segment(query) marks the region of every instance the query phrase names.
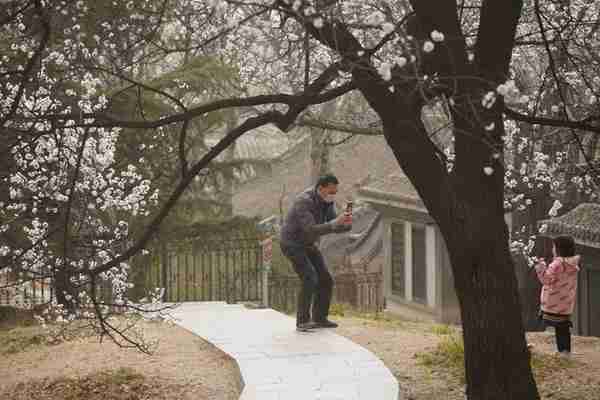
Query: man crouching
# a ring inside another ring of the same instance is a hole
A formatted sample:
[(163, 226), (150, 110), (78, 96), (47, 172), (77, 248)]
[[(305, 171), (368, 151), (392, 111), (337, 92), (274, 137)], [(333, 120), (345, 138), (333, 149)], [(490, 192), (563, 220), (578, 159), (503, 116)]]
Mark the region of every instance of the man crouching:
[[(328, 319), (329, 309), (332, 296), (333, 284), (333, 279), (325, 264), (324, 259), (317, 245), (320, 237), (325, 234), (346, 232), (352, 229), (352, 215), (350, 210), (336, 217), (334, 202), (339, 183), (337, 178), (333, 175), (326, 175), (319, 178), (315, 187), (300, 194), (295, 200), (285, 218), (281, 232), (281, 248), (283, 253), (291, 262), (302, 283), (298, 298), (296, 327), (298, 331), (304, 332), (316, 328), (334, 328), (339, 326)], [(312, 307), (312, 323), (311, 320), (311, 305)]]

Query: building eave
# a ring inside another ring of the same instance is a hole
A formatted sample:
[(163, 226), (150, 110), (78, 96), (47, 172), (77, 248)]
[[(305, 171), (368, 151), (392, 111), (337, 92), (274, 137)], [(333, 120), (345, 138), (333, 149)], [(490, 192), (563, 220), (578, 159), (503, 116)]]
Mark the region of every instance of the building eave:
[(408, 209), (429, 215), (428, 211), (420, 198), (407, 194), (391, 193), (368, 187), (364, 187), (359, 189), (358, 193), (363, 200), (374, 205), (378, 204), (388, 206)]

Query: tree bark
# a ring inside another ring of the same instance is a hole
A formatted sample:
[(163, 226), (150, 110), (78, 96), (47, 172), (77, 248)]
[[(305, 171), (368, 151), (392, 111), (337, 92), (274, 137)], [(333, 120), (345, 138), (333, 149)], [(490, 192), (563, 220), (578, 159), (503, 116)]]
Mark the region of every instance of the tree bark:
[(504, 220), (483, 203), (478, 204), (466, 204), (462, 207), (468, 210), (462, 222), (457, 219), (455, 227), (441, 227), (443, 231), (451, 230), (451, 234), (445, 235), (453, 270), (456, 290), (461, 309), (465, 355), (465, 365), (467, 388), (467, 395), (470, 400), (496, 400), (539, 399), (537, 389), (530, 367), (529, 358), (521, 315), (521, 307), (513, 260), (507, 248), (508, 232)]
[[(406, 92), (401, 99), (390, 99), (386, 93), (378, 92), (375, 85), (364, 83), (357, 84), (369, 102), (382, 118), (385, 136), (403, 171), (409, 177), (430, 213), (436, 221), (446, 242), (453, 271), (456, 292), (460, 303), (465, 351), (465, 365), (468, 400), (533, 400), (539, 397), (531, 369), (522, 320), (518, 288), (513, 261), (508, 248), (509, 235), (504, 219), (504, 169), (502, 164), (494, 159), (493, 154), (498, 152), (502, 160), (504, 134), (501, 98), (490, 108), (482, 107), (482, 97), (507, 79), (517, 21), (520, 14), (521, 1), (509, 3), (484, 1), (476, 51), (476, 62), (470, 66), (466, 61), (460, 28), (457, 24), (455, 2), (426, 0), (412, 2), (418, 17), (416, 31), (426, 33), (436, 30), (443, 31), (448, 39), (447, 48), (434, 51), (426, 68), (437, 68), (441, 75), (478, 77), (470, 80), (456, 80), (455, 105), (452, 109), (456, 159), (452, 173), (447, 174), (444, 165), (427, 135), (425, 127), (419, 117), (423, 100)], [(356, 73), (357, 81), (369, 81), (367, 76)], [(485, 173), (483, 168), (492, 166), (492, 174)], [(453, 62), (440, 62), (445, 56)], [(494, 129), (486, 129), (493, 122)]]
[(332, 171), (329, 170), (329, 160), (330, 150), (325, 141), (325, 135), (324, 130), (318, 128), (310, 127), (311, 143), (311, 150), (310, 154), (311, 164), (311, 171), (309, 179), (309, 186), (314, 186), (320, 176)]
[[(386, 130), (386, 138), (404, 172), (409, 176), (431, 214), (437, 222), (448, 249), (454, 278), (456, 292), (460, 303), (465, 351), (465, 365), (468, 400), (525, 400), (540, 399), (531, 370), (521, 314), (521, 307), (513, 260), (508, 249), (509, 238), (503, 210), (503, 181), (504, 171), (501, 165), (495, 165), (494, 176), (486, 176), (483, 171), (482, 145), (476, 146), (472, 142), (471, 168), (467, 168), (466, 159), (461, 174), (455, 173), (436, 181), (442, 172), (436, 172), (436, 168), (418, 168), (417, 159), (424, 160), (425, 140), (420, 145), (413, 140), (412, 148), (408, 148), (399, 137), (396, 129)], [(425, 138), (424, 127), (418, 125), (418, 120), (409, 125), (418, 128), (409, 134)]]
[[(320, 176), (334, 171), (330, 171), (330, 160), (331, 150), (327, 143), (327, 130), (314, 127), (309, 127), (311, 138), (311, 151), (310, 155), (311, 161), (311, 170), (309, 186), (314, 186)], [(320, 114), (327, 118), (328, 115), (332, 115), (335, 113), (337, 106), (335, 101), (332, 101), (323, 105), (323, 108)]]
[[(425, 41), (434, 30), (444, 33), (446, 40), (428, 55), (424, 55), (417, 66), (412, 64), (392, 70), (393, 94), (388, 91), (389, 83), (381, 78), (369, 60), (360, 57), (362, 46), (343, 24), (329, 24), (318, 31), (306, 23), (305, 28), (313, 31), (313, 36), (341, 54), (352, 67), (353, 82), (382, 120), (384, 135), (402, 170), (409, 178), (432, 217), (437, 222), (448, 249), (461, 310), (465, 348), (465, 364), (468, 400), (538, 400), (539, 396), (531, 370), (523, 327), (514, 266), (509, 250), (508, 233), (504, 218), (504, 169), (502, 164), (504, 128), (501, 97), (489, 109), (481, 104), (486, 93), (495, 93), (498, 85), (506, 81), (514, 45), (516, 28), (522, 9), (522, 0), (503, 1), (483, 0), (473, 63), (468, 61), (465, 41), (454, 0), (410, 0), (416, 16), (409, 29), (416, 40)], [(445, 96), (452, 98), (451, 107), (455, 145), (455, 160), (452, 172), (448, 172), (440, 152), (431, 141), (420, 117), (426, 99), (421, 96), (418, 82), (404, 77), (436, 73)]]

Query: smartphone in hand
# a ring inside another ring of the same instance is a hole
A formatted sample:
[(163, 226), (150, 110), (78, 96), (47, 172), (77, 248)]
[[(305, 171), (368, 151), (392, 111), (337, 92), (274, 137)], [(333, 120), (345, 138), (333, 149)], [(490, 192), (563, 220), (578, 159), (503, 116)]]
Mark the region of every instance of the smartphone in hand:
[(348, 215), (352, 215), (353, 209), (353, 203), (352, 201), (348, 201), (346, 205), (345, 213)]
[(346, 205), (346, 207), (344, 211), (345, 223), (345, 224), (350, 225), (352, 224), (352, 219), (353, 205), (352, 201), (348, 201)]

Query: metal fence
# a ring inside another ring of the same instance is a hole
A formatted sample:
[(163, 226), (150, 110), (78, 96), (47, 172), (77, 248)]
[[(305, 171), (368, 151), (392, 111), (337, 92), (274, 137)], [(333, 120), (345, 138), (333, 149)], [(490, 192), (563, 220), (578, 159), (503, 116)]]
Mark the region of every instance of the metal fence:
[(0, 305), (12, 306), (17, 308), (49, 303), (54, 297), (54, 291), (51, 279), (49, 278), (24, 277), (19, 284), (17, 278), (6, 270), (0, 271)]
[(164, 288), (163, 300), (169, 302), (200, 301), (225, 301), (229, 302), (252, 301), (260, 301), (262, 294), (261, 270), (262, 266), (262, 249), (258, 239), (236, 239), (215, 241), (195, 240), (189, 242), (184, 246), (171, 246), (167, 244), (160, 244), (150, 255), (138, 257), (134, 263), (134, 280), (138, 289), (133, 297), (139, 297), (149, 290), (155, 288)]
[[(162, 300), (169, 302), (198, 301), (257, 302), (262, 300), (262, 249), (258, 239), (237, 239), (233, 240), (191, 240), (184, 245), (175, 246), (160, 242), (148, 255), (138, 255), (132, 259), (130, 274), (135, 286), (129, 292), (129, 298), (136, 301), (148, 296), (149, 291), (157, 288), (164, 289)], [(25, 280), (21, 283), (17, 283), (16, 277), (5, 271), (0, 271), (0, 305), (23, 307), (47, 304), (54, 299), (54, 290), (51, 278)], [(96, 293), (98, 298), (108, 303), (112, 303), (112, 288), (109, 282), (98, 282)]]
[[(129, 294), (130, 299), (137, 301), (147, 296), (152, 289), (162, 289), (162, 300), (168, 302), (203, 301), (252, 302), (263, 303), (263, 254), (259, 239), (236, 239), (234, 240), (192, 240), (184, 246), (176, 246), (160, 242), (148, 255), (138, 255), (132, 260), (131, 277), (135, 285)], [(333, 302), (347, 304), (359, 310), (373, 312), (382, 311), (384, 307), (381, 273), (348, 273), (335, 275)], [(18, 287), (7, 285), (11, 282), (8, 274), (0, 275), (0, 304), (19, 306), (25, 304), (34, 305), (48, 303), (54, 296), (51, 279), (34, 280)], [(283, 312), (295, 312), (300, 284), (298, 276), (273, 272), (268, 276), (268, 288), (269, 306)], [(101, 282), (97, 294), (110, 303), (111, 289), (107, 282)]]
[[(347, 273), (334, 276), (333, 302), (345, 304), (349, 305), (355, 309), (366, 312), (379, 312), (384, 310), (384, 304), (382, 278), (381, 273)], [(301, 284), (299, 278), (294, 275), (287, 275), (271, 274), (269, 277), (269, 306), (277, 310), (288, 313), (296, 311), (297, 299)]]
[[(0, 272), (0, 306), (8, 306), (22, 309), (51, 304), (52, 302), (56, 301), (56, 291), (53, 277), (40, 277), (23, 272), (18, 279), (12, 274), (4, 272)], [(112, 304), (113, 300), (111, 283), (103, 280), (99, 280), (95, 291), (97, 299), (108, 304)], [(88, 295), (91, 294), (89, 282), (84, 284), (76, 284), (77, 291), (86, 290)]]

